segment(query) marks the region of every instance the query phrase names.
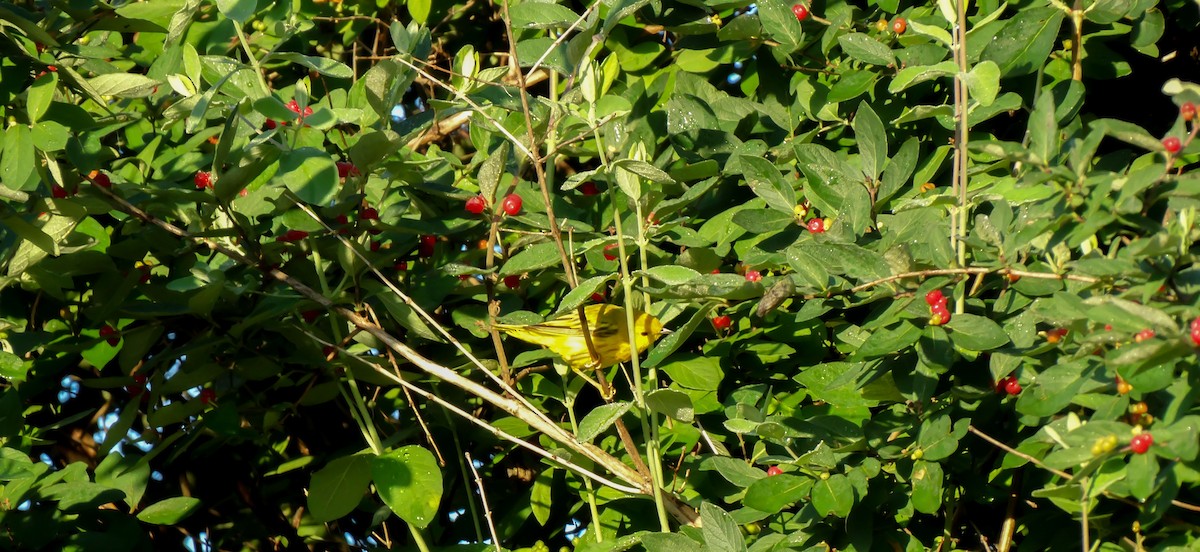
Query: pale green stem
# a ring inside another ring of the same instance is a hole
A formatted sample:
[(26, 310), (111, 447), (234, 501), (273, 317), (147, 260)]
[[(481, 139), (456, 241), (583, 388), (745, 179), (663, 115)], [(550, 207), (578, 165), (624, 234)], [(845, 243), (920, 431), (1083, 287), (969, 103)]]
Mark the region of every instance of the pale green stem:
[(421, 552), (431, 552), (421, 533), (418, 528), (409, 523), (405, 523), (408, 527), (415, 543)]
[(234, 28), (240, 43), (247, 56), (249, 62), (253, 69), (264, 94), (269, 96), (271, 92), (268, 84), (265, 79), (259, 60), (254, 55), (250, 49), (249, 43), (240, 23), (235, 21)]
[[(641, 423), (647, 440), (646, 447), (651, 476), (652, 490), (662, 532), (670, 531), (668, 515), (662, 496), (662, 469), (657, 436), (657, 424), (656, 415), (645, 408), (645, 400), (642, 381), (639, 355), (635, 352), (631, 357), (631, 365), (635, 402), (639, 407)], [(635, 350), (637, 328), (631, 300), (633, 291), (624, 243), (624, 235), (620, 211), (616, 206), (623, 192), (610, 186), (610, 193), (612, 197), (614, 222), (618, 241), (622, 287), (624, 292), (628, 337), (631, 349)], [(598, 128), (593, 132), (602, 164), (608, 167), (608, 159), (604, 152), (604, 144)], [(646, 262), (644, 237), (639, 230), (639, 237), (638, 241), (642, 262)], [(637, 218), (641, 219), (641, 206), (640, 199), (635, 201)], [(595, 105), (590, 105), (589, 110), (589, 118), (595, 121)], [(649, 312), (649, 303), (644, 308)]]

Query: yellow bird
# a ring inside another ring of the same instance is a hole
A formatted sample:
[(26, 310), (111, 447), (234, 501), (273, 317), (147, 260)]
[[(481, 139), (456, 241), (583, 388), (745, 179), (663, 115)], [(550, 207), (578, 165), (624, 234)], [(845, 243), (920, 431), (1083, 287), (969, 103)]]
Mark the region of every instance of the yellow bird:
[[(631, 360), (632, 356), (626, 314), (624, 307), (607, 304), (594, 304), (583, 308), (593, 347), (598, 359), (593, 359), (584, 336), (577, 311), (572, 311), (558, 318), (540, 323), (527, 325), (494, 324), (496, 329), (520, 340), (543, 346), (562, 357), (568, 366), (599, 388), (598, 384), (589, 377), (587, 371), (603, 368)], [(634, 340), (637, 352), (642, 353), (663, 334), (663, 324), (653, 315), (634, 310), (635, 325)]]

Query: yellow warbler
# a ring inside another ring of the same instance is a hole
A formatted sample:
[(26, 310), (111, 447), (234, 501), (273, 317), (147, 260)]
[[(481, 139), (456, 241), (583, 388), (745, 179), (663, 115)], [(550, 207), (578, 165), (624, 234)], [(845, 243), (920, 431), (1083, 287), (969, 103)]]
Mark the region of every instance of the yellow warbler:
[[(599, 369), (630, 360), (632, 356), (630, 346), (626, 312), (623, 307), (606, 304), (594, 304), (584, 308), (593, 347), (599, 359), (594, 361), (588, 349), (577, 311), (572, 311), (556, 319), (530, 325), (494, 324), (496, 329), (520, 340), (546, 347), (561, 357), (572, 369), (587, 377), (585, 370)], [(636, 348), (638, 353), (645, 351), (663, 332), (662, 323), (652, 315), (634, 310)]]

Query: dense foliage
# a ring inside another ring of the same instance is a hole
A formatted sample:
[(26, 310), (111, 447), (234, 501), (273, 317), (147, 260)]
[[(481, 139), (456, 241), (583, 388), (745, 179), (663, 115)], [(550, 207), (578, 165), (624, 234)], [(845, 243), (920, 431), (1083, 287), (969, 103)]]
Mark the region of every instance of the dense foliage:
[[(0, 108), (5, 119), (0, 171), (0, 548), (20, 550), (370, 548), (577, 548), (591, 550), (1143, 550), (1195, 549), (1200, 501), (1200, 265), (1198, 118), (1200, 7), (1195, 1), (987, 2), (640, 0), (583, 2), (150, 0), (115, 4), (22, 2), (0, 5)], [(525, 324), (573, 313), (599, 301), (650, 311), (670, 329), (641, 359), (597, 373), (599, 392), (544, 350), (496, 333), (493, 323)]]

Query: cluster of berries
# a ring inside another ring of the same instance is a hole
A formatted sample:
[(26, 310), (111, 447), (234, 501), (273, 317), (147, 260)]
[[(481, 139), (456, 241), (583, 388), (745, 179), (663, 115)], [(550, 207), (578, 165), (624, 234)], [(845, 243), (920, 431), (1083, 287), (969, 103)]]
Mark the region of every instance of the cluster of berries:
[(947, 306), (948, 300), (940, 289), (934, 289), (926, 294), (925, 299), (930, 309), (931, 316), (929, 323), (936, 326), (944, 325), (950, 321), (951, 315)]
[[(521, 197), (514, 193), (506, 196), (501, 205), (505, 213), (511, 216), (517, 215), (522, 211), (523, 201)], [(483, 213), (486, 207), (486, 201), (482, 195), (477, 195), (468, 199), (465, 205), (465, 209), (469, 212), (477, 215)]]

